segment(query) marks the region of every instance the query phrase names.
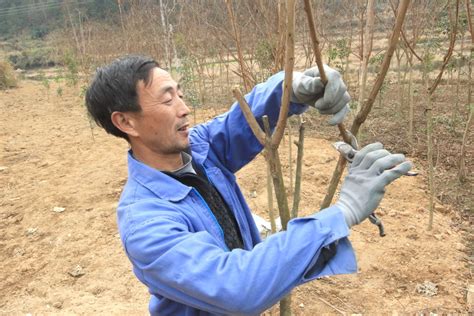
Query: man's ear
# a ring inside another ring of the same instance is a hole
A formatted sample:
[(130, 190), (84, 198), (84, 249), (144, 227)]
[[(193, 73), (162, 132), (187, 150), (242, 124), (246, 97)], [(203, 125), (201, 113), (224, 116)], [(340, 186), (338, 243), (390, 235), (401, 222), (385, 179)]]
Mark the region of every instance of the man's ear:
[(135, 128), (136, 124), (135, 120), (132, 114), (131, 113), (127, 113), (115, 111), (111, 114), (111, 120), (114, 125), (120, 130), (130, 136), (138, 137), (138, 132)]

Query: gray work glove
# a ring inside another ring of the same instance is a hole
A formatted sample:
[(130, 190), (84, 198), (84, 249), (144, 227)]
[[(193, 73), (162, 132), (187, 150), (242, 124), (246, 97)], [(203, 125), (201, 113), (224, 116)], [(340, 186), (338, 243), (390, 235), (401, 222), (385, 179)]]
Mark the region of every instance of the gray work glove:
[(341, 209), (344, 215), (347, 225), (351, 227), (363, 221), (377, 208), (385, 193), (385, 187), (396, 179), (408, 172), (412, 167), (411, 162), (405, 160), (405, 156), (401, 154), (392, 154), (383, 148), (382, 143), (373, 143), (360, 150), (355, 156), (348, 173), (342, 185), (339, 199), (335, 205)]
[(316, 107), (321, 114), (330, 115), (334, 115), (327, 121), (331, 125), (335, 125), (342, 122), (347, 114), (350, 110), (348, 104), (351, 99), (339, 72), (324, 64), (325, 72), (329, 82), (324, 86), (319, 75), (319, 71), (317, 67), (310, 68), (303, 72), (294, 72), (292, 85), (293, 91), (291, 98), (292, 102), (305, 104)]

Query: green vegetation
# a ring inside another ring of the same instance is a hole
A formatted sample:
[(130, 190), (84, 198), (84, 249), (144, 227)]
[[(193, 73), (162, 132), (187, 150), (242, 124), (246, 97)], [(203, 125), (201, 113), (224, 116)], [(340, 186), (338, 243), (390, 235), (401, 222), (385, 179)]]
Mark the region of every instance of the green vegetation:
[(47, 48), (42, 48), (38, 47), (36, 48), (26, 49), (16, 53), (10, 53), (8, 58), (15, 68), (28, 69), (44, 67), (49, 67), (54, 66), (57, 62), (52, 58), (51, 49)]
[[(28, 36), (33, 39), (41, 39), (45, 37), (52, 31), (58, 28), (64, 27), (64, 22), (68, 20), (69, 14), (75, 14), (79, 12), (90, 19), (99, 21), (114, 15), (118, 10), (117, 2), (113, 0), (49, 0), (0, 0), (0, 33), (4, 40), (23, 34)], [(125, 5), (123, 9), (128, 9)]]
[(72, 86), (76, 86), (79, 80), (79, 77), (78, 62), (74, 55), (70, 53), (66, 53), (63, 59), (63, 64), (65, 67), (67, 71), (65, 75), (68, 84)]
[[(330, 65), (332, 61), (335, 61), (334, 67), (339, 70), (342, 74), (344, 73), (344, 69), (346, 58), (350, 55), (350, 51), (347, 39), (340, 39), (335, 42), (336, 43), (335, 47), (330, 48), (328, 52), (329, 63)], [(339, 59), (338, 61), (335, 59)]]

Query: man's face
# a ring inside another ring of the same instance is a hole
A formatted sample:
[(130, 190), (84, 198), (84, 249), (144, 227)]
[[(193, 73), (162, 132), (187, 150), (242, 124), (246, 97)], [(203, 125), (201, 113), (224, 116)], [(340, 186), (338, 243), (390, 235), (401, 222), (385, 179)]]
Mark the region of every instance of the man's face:
[(137, 141), (155, 154), (164, 155), (170, 155), (180, 153), (188, 147), (189, 124), (187, 115), (191, 112), (184, 102), (182, 92), (177, 84), (166, 71), (159, 68), (154, 68), (151, 73), (152, 79), (146, 87), (142, 80), (137, 84), (138, 101), (141, 107), (142, 111), (137, 113), (133, 113), (135, 124), (135, 129), (138, 134)]

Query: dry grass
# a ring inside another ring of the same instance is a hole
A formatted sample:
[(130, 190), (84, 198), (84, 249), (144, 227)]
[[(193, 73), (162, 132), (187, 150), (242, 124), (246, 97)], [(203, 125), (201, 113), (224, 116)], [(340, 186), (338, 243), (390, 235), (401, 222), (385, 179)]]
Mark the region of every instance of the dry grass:
[(0, 89), (5, 89), (12, 88), (17, 86), (17, 79), (13, 68), (10, 63), (4, 61), (0, 61)]

